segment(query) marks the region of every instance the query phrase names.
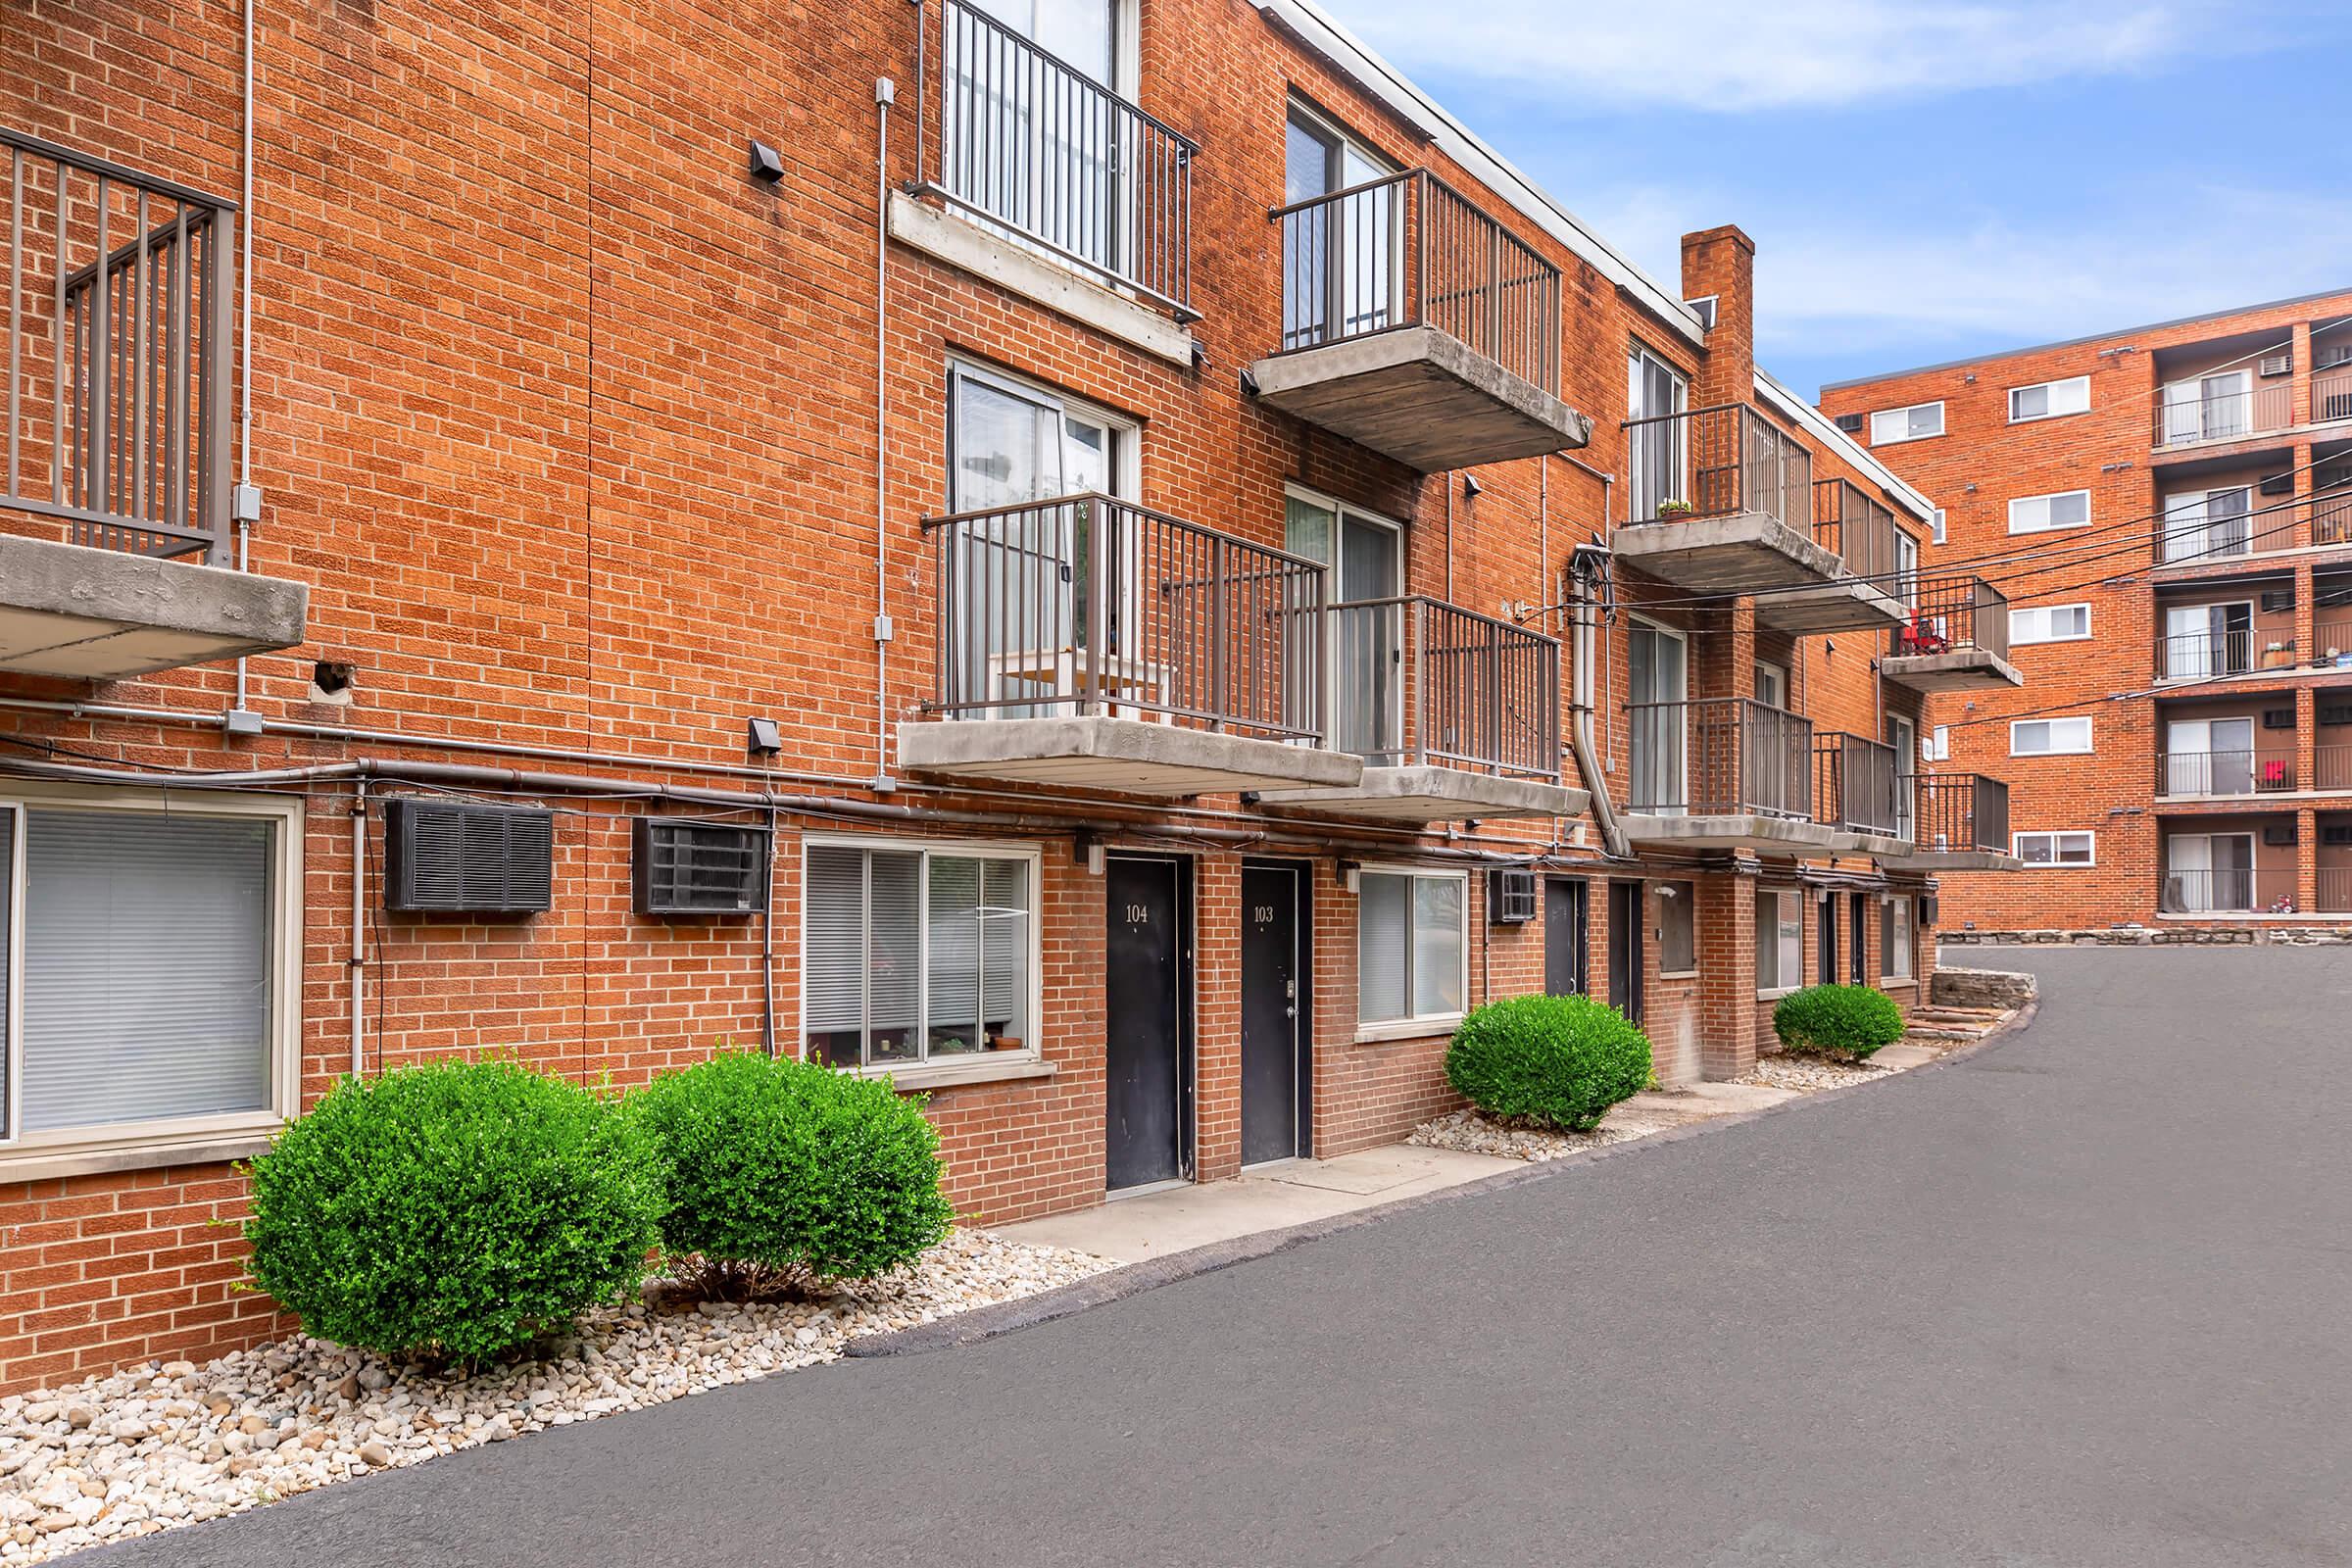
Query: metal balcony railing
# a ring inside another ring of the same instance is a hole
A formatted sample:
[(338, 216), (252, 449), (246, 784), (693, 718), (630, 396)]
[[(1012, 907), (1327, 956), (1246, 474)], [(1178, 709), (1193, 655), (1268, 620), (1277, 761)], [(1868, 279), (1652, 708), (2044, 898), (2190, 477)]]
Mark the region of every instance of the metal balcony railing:
[[(1789, 528), (1811, 536), (1812, 455), (1804, 445), (1750, 404), (1726, 404), (1671, 415), (1649, 416), (1625, 422), (1630, 465), (1627, 523), (1638, 523), (1762, 513)], [(1891, 568), (1891, 537), (1884, 543), (1887, 566)], [(1891, 534), (1891, 513), (1885, 525)]]
[(213, 561), (223, 556), (230, 525), (236, 209), (226, 201), (26, 135), (0, 129), (9, 174), (0, 204), (7, 290), (0, 303), (7, 373), (5, 459), (0, 470), (0, 506), (62, 520), (71, 542), (147, 555)]
[(2315, 620), (2313, 645), (2309, 662), (2316, 667), (2352, 667), (2352, 618), (2323, 616)]
[(2154, 445), (2161, 446), (2236, 439), (2287, 429), (2292, 423), (2292, 389), (2290, 381), (2278, 379), (2236, 391), (2180, 392), (2171, 386), (2161, 390), (2154, 416)]
[[(1891, 510), (1846, 479), (1825, 479), (1814, 484), (1812, 495), (1812, 537), (1816, 543), (1841, 558), (1850, 572), (1873, 582), (1886, 596), (1910, 604), (1918, 584), (1897, 574), (1900, 558), (1897, 548), (1899, 530)], [(1916, 540), (1909, 559), (1917, 562)]]
[(1807, 820), (1812, 819), (1812, 721), (1748, 698), (1636, 704), (1628, 707), (1630, 762), (1629, 808), (1635, 812), (1702, 815), (1762, 814)]
[(2005, 855), (2012, 853), (2008, 786), (2004, 781), (1971, 773), (1932, 773), (1916, 775), (1917, 826), (1915, 840), (1919, 848), (1944, 852), (1982, 852)]
[(2296, 659), (2293, 639), (2246, 629), (2186, 633), (2158, 637), (2155, 649), (2156, 677), (2160, 680), (2201, 679), (2249, 674), (2262, 670), (2294, 668)]
[(930, 518), (923, 525), (934, 553), (936, 694), (931, 709), (956, 715), (1021, 717), (1065, 712), (1150, 717), (1283, 739), (1318, 741), (1325, 735), (1326, 572), (1319, 564), (1099, 493)]
[(2301, 788), (2296, 754), (2290, 745), (2277, 748), (2193, 752), (2169, 752), (2157, 757), (2156, 791), (2161, 796), (2211, 796), (2231, 797), (2293, 792)]
[(1560, 271), (1535, 249), (1434, 173), (1421, 168), (1271, 210), (1270, 219), (1279, 226), (1283, 292), (1283, 352), (1308, 349), (1408, 326), (1433, 327), (1547, 393), (1558, 393)]
[(1344, 603), (1333, 607), (1333, 744), (1376, 765), (1438, 764), (1485, 772), (1555, 779), (1560, 775), (1559, 646), (1555, 639), (1424, 595)]
[(1979, 650), (2006, 660), (2009, 653), (2009, 606), (2006, 597), (1982, 578), (1970, 576), (1926, 578), (1918, 584), (1909, 602), (1913, 609), (1908, 621), (1892, 629), (1888, 651), (1891, 657), (1914, 657)]
[(2162, 873), (2159, 909), (2167, 914), (2238, 914), (2259, 913), (2289, 914), (2300, 912), (2296, 901), (2296, 873), (2290, 868), (2240, 867), (2178, 869), (2168, 868)]
[(2312, 788), (2322, 791), (2352, 791), (2352, 745), (2324, 744), (2315, 747), (2314, 754)]
[(2314, 423), (2330, 422), (2352, 419), (2352, 364), (2315, 370), (2311, 380), (2311, 418)]
[(1815, 818), (1824, 824), (1857, 832), (1890, 837), (1908, 829), (1912, 817), (1902, 803), (1898, 787), (1897, 756), (1894, 748), (1867, 738), (1844, 733), (1816, 736), (1813, 747)]
[(2317, 869), (2316, 907), (2318, 911), (2329, 913), (2352, 913), (2352, 867), (2322, 866)]
[(2336, 473), (2325, 476), (2315, 475), (2313, 497), (2309, 504), (2312, 542), (2316, 545), (2340, 545), (2352, 541), (2352, 475)]
[[(916, 186), (1101, 277), (1148, 297), (1185, 320), (1194, 320), (1191, 246), (1195, 142), (1087, 73), (1032, 42), (968, 0), (917, 0)], [(935, 11), (939, 69), (936, 98), (928, 88)]]

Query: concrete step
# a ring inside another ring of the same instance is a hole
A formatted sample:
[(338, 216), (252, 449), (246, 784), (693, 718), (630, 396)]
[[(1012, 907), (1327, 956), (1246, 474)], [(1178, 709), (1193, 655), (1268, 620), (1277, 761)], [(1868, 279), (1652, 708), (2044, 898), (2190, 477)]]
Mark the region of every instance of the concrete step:
[(1945, 1022), (1996, 1022), (2006, 1015), (2002, 1010), (1993, 1009), (1956, 1007), (1932, 1004), (1912, 1009), (1911, 1017)]
[(1963, 1042), (1981, 1039), (1991, 1032), (1995, 1024), (1950, 1023), (1913, 1020), (1906, 1028), (1905, 1038), (1917, 1040)]

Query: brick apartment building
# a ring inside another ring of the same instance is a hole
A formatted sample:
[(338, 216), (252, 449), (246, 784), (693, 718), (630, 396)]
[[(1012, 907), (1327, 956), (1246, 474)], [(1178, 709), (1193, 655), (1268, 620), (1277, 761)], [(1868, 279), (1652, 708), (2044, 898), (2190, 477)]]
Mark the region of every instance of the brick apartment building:
[(2150, 941), (2227, 930), (2304, 933), (2352, 921), (2352, 289), (2255, 306), (1828, 386), (1820, 406), (1946, 508), (1942, 539), (1929, 556), (1994, 579), (2009, 599), (2010, 655), (2029, 685), (1931, 700), (1931, 744), (1952, 766), (1998, 772), (2014, 785), (2012, 832), (2023, 874), (1948, 878), (1938, 909), (1947, 930), (2141, 931)]
[(1998, 781), (1918, 767), (1925, 690), (2017, 679), (1965, 612), (1932, 644), (1888, 639), (1956, 593), (1916, 569), (1933, 504), (1754, 365), (1750, 242), (1733, 227), (1689, 236), (1677, 285), (1652, 281), (1303, 0), (1106, 0), (1092, 9), (897, 0), (769, 8), (381, 0), (242, 10), (214, 0), (33, 1), (0, 32), (9, 436), (0, 518), (0, 849), (8, 1102), (0, 1136), (0, 1391), (276, 1331), (270, 1303), (237, 1292), (238, 1159), (345, 1074), (491, 1050), (623, 1087), (731, 1043), (808, 1055), (928, 1093), (961, 1212), (995, 1222), (1393, 1139), (1451, 1103), (1441, 1066), (1452, 1021), (1489, 997), (1584, 989), (1641, 1016), (1669, 1082), (1747, 1071), (1778, 993), (1824, 975), (1923, 992), (1937, 872), (2007, 863)]

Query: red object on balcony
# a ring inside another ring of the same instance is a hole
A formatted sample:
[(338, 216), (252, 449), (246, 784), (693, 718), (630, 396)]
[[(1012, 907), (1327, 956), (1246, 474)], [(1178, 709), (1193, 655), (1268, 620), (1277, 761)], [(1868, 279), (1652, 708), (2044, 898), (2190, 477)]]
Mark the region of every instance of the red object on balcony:
[(1949, 640), (1943, 633), (1930, 625), (1922, 616), (1915, 614), (1911, 622), (1899, 629), (1898, 636), (1902, 653), (1906, 655), (1933, 655), (1949, 651)]

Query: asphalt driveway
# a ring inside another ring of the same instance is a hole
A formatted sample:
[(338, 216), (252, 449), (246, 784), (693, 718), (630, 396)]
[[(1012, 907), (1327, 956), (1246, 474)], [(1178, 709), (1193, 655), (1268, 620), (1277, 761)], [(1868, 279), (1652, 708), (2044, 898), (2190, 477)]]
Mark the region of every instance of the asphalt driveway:
[(2037, 969), (2046, 999), (2035, 1026), (1965, 1059), (1695, 1138), (1445, 1202), (970, 1348), (817, 1369), (471, 1451), (313, 1494), (249, 1515), (84, 1555), (90, 1566), (398, 1564), (686, 1568), (723, 1564), (1314, 1564), (1997, 1565), (2001, 1568), (2352, 1564), (2352, 952), (2237, 949), (1979, 952), (1966, 962)]

